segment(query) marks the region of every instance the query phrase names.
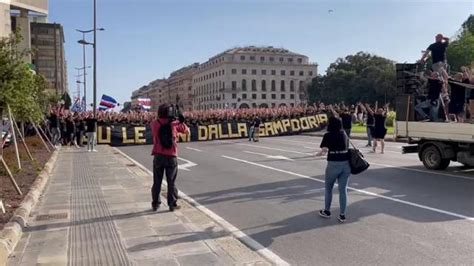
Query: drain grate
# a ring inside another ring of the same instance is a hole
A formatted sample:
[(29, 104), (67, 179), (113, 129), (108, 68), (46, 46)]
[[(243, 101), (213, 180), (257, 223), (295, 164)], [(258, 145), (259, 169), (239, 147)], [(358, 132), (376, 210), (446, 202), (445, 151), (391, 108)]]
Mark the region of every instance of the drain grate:
[(36, 221), (45, 221), (59, 219), (67, 219), (68, 217), (68, 213), (56, 213), (54, 214), (39, 215), (36, 217)]

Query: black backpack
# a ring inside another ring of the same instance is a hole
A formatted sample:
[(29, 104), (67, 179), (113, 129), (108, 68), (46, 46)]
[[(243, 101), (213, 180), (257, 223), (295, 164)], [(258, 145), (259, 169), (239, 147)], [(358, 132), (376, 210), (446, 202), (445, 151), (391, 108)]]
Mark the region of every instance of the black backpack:
[(165, 124), (161, 124), (159, 121), (160, 127), (159, 132), (159, 136), (160, 142), (162, 147), (166, 149), (171, 149), (175, 144), (175, 137), (173, 133), (172, 126), (170, 122)]

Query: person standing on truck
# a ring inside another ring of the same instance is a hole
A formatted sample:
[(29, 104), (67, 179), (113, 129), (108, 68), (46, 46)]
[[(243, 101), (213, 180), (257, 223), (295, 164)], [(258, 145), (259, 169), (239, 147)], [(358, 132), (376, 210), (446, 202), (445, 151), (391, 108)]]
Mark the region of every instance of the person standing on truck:
[[(422, 121), (428, 121), (437, 122), (439, 117), (439, 110), (441, 102), (441, 97), (440, 97), (443, 86), (443, 82), (441, 79), (440, 74), (436, 72), (432, 72), (431, 76), (428, 80), (428, 95), (425, 101), (419, 103), (415, 106), (415, 110), (422, 116)], [(423, 110), (428, 107), (430, 110), (429, 115)]]
[(447, 83), (448, 76), (447, 72), (446, 51), (449, 45), (449, 38), (445, 37), (441, 34), (435, 35), (435, 43), (431, 44), (421, 58), (420, 62), (424, 64), (428, 58), (431, 53), (432, 61), (432, 69), (443, 77), (443, 81)]

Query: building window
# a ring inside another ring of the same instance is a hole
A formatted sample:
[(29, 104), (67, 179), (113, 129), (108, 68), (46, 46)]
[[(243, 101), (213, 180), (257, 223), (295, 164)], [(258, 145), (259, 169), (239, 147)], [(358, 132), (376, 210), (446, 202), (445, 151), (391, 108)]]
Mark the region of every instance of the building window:
[(276, 70), (271, 70), (271, 75), (276, 75)]
[(222, 75), (224, 75), (225, 74), (225, 70), (222, 70)]
[(295, 97), (294, 93), (293, 95), (292, 93), (290, 96), (290, 99), (294, 99)]
[(247, 74), (247, 70), (246, 69), (242, 69), (241, 72), (243, 75)]
[(233, 93), (235, 94), (232, 94), (232, 99), (236, 99), (237, 98), (237, 94)]
[(232, 69), (231, 72), (233, 74), (237, 74), (237, 69)]
[(241, 61), (244, 61), (245, 60), (245, 56), (242, 55), (240, 58)]
[(222, 87), (220, 88), (225, 89), (225, 82), (222, 82)]
[(252, 69), (252, 75), (257, 75), (257, 70), (256, 69)]
[(286, 95), (285, 94), (281, 94), (281, 99), (286, 99)]
[(299, 88), (300, 91), (304, 89), (304, 81), (300, 81)]
[(282, 92), (286, 90), (285, 85), (285, 81), (283, 80), (281, 80), (281, 84), (280, 88)]
[(250, 56), (250, 60), (253, 61), (255, 61), (255, 56)]
[(267, 73), (267, 71), (265, 70), (261, 70), (261, 74), (264, 75), (268, 74)]
[(256, 80), (254, 79), (253, 81), (252, 79), (251, 86), (252, 91), (257, 91), (257, 89)]
[(290, 82), (290, 91), (294, 91), (295, 90), (294, 86), (294, 82), (292, 79)]
[(303, 61), (303, 59), (302, 58), (298, 58), (297, 61), (298, 63), (302, 63)]
[(236, 90), (237, 88), (237, 82), (236, 81), (232, 81), (232, 90)]
[(285, 70), (281, 70), (281, 75), (284, 76), (286, 75), (286, 71)]
[(261, 56), (260, 59), (261, 62), (264, 62), (265, 61), (265, 57), (263, 56)]
[(264, 94), (261, 94), (261, 99), (266, 99), (266, 96), (268, 95)]
[(266, 80), (262, 80), (261, 83), (261, 89), (262, 91), (266, 91)]
[(293, 58), (288, 58), (288, 62), (292, 63), (293, 62)]
[(247, 99), (247, 94), (242, 94), (242, 99)]
[(271, 83), (271, 91), (276, 91), (276, 84), (275, 80), (272, 80)]
[(274, 57), (270, 57), (269, 60), (270, 62), (274, 62)]
[(257, 94), (252, 94), (252, 99), (257, 99)]
[(244, 79), (243, 78), (241, 84), (242, 86), (242, 90), (245, 91), (247, 90), (246, 80)]
[(308, 72), (309, 76), (312, 76), (314, 74), (312, 73), (314, 72), (310, 71)]
[(304, 76), (304, 71), (300, 71), (299, 74), (300, 76)]
[(282, 57), (280, 57), (279, 60), (280, 62), (284, 62), (284, 58)]
[(271, 98), (274, 99), (276, 99), (276, 94), (271, 94)]
[(290, 76), (294, 76), (295, 75), (295, 71), (293, 70), (291, 71), (290, 72)]

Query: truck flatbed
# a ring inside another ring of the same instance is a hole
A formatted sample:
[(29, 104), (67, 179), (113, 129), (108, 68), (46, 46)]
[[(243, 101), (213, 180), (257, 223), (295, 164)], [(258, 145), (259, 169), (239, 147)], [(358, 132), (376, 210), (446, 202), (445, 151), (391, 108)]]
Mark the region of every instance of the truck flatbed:
[(466, 123), (427, 122), (403, 121), (396, 121), (396, 137), (399, 138), (424, 139), (452, 142), (474, 143), (474, 124)]

